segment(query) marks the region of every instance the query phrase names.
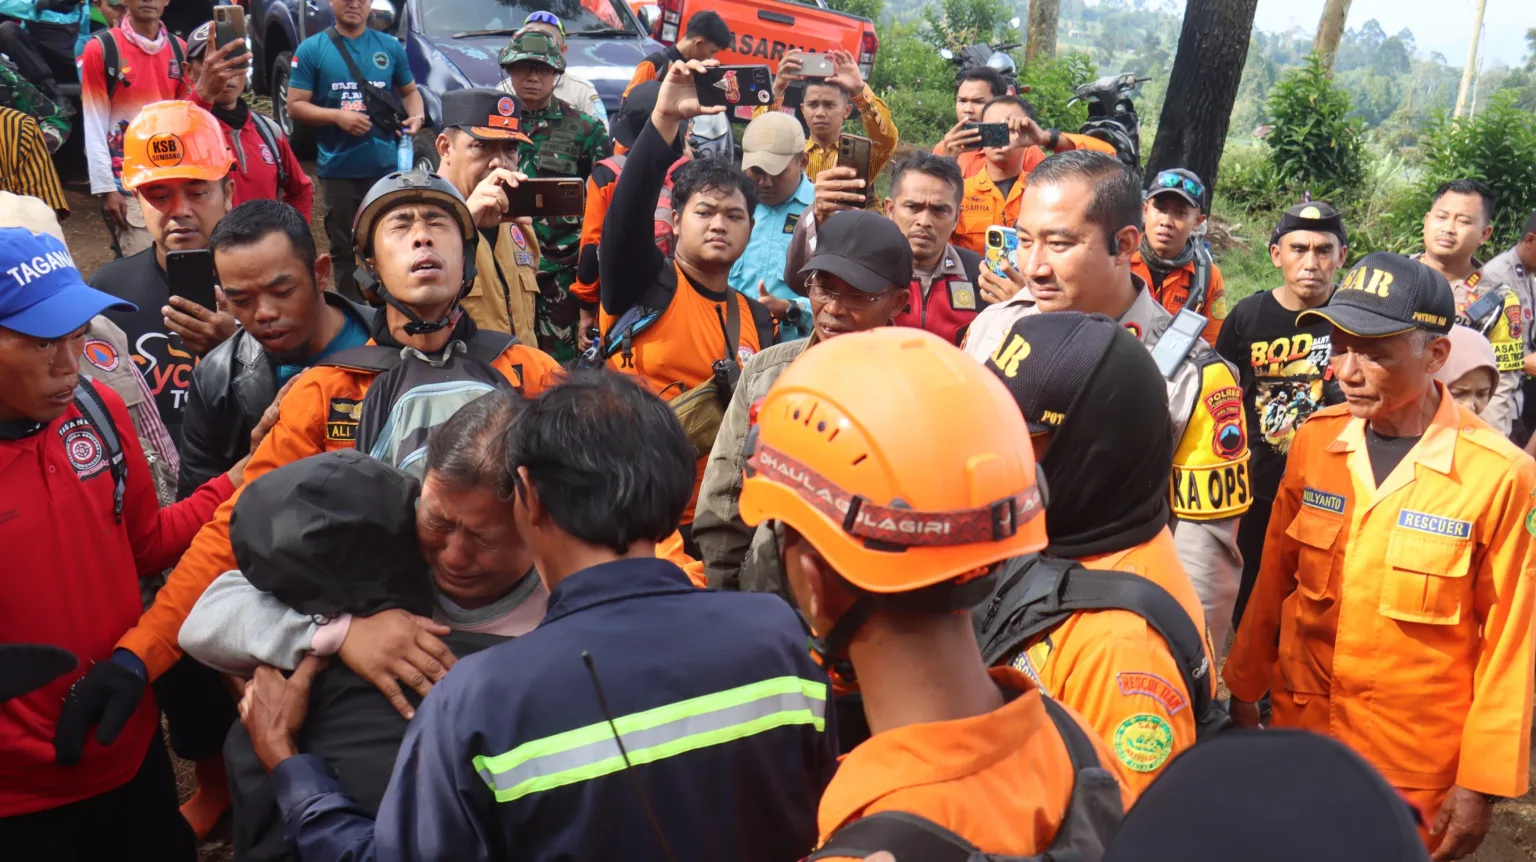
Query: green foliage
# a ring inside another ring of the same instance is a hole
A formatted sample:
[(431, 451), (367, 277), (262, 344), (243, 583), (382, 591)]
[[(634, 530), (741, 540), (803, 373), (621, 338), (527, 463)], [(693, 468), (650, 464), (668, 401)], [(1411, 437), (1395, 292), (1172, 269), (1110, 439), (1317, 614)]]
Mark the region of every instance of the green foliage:
[(938, 4), (924, 6), (922, 16), (936, 48), (947, 47), (956, 52), (973, 43), (993, 43), (1005, 21), (1009, 9), (1002, 0), (942, 0)]
[(955, 123), (954, 92), (954, 66), (940, 57), (924, 24), (907, 22), (894, 24), (884, 29), (870, 81), (871, 88), (887, 102), (904, 143), (931, 148)]
[(1277, 202), (1286, 198), (1284, 184), (1278, 180), (1272, 168), (1267, 151), (1259, 145), (1234, 142), (1229, 142), (1224, 150), (1219, 169), (1219, 183), (1215, 187), (1218, 201), (1234, 209), (1246, 212), (1264, 211), (1274, 207)]
[(1078, 86), (1094, 79), (1096, 75), (1095, 65), (1088, 55), (1073, 51), (1054, 58), (1038, 58), (1032, 63), (1020, 66), (1019, 83), (1031, 87), (1030, 92), (1025, 96), (1036, 109), (1039, 123), (1042, 127), (1076, 132), (1087, 118), (1087, 107), (1083, 104), (1067, 106)]
[(884, 0), (828, 0), (828, 5), (836, 10), (862, 16), (878, 23), (884, 13)]
[(1517, 239), (1526, 219), (1536, 207), (1536, 116), (1517, 107), (1518, 94), (1508, 90), (1497, 93), (1486, 108), (1472, 118), (1453, 119), (1440, 112), (1431, 118), (1421, 140), (1424, 161), (1422, 174), (1411, 195), (1396, 204), (1390, 214), (1400, 246), (1418, 247), (1422, 218), (1435, 189), (1444, 182), (1465, 178), (1478, 179), (1491, 187), (1499, 200), (1491, 246), (1502, 249)]
[(1275, 129), (1265, 138), (1271, 166), (1278, 180), (1289, 185), (1306, 185), (1319, 197), (1338, 197), (1353, 194), (1364, 180), (1362, 125), (1358, 119), (1349, 117), (1353, 109), (1350, 97), (1328, 74), (1317, 55), (1312, 54), (1304, 65), (1285, 74), (1271, 92), (1267, 107)]

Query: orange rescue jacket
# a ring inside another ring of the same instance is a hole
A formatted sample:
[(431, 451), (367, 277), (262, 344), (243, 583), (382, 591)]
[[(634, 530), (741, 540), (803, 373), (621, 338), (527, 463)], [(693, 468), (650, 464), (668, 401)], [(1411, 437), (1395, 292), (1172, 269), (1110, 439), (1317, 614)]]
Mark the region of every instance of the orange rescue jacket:
[(958, 223), (951, 240), (954, 245), (984, 255), (986, 230), (989, 226), (996, 225), (1012, 228), (1017, 221), (1022, 194), (1025, 189), (1028, 167), (1020, 174), (1005, 197), (986, 171), (982, 170), (966, 179)]
[[(353, 447), (357, 425), (357, 409), (377, 373), (320, 365), (304, 371), (281, 402), (279, 420), (252, 455), (244, 474), (245, 486), (267, 472), (310, 455)], [(116, 644), (140, 657), (153, 681), (180, 659), (179, 630), (204, 589), (221, 574), (238, 568), (229, 540), (230, 516), (240, 491), (217, 508), (212, 520), (202, 527), (156, 597), (155, 603)], [(550, 356), (532, 347), (514, 343), (491, 364), (527, 396), (537, 395), (553, 384), (560, 367)]]
[[(1059, 827), (1076, 778), (1065, 743), (1045, 709), (1039, 689), (1024, 674), (1009, 668), (993, 668), (990, 672), (998, 687), (1019, 693), (999, 710), (971, 718), (909, 725), (878, 733), (847, 754), (822, 797), (818, 812), (821, 845), (846, 824), (881, 811), (903, 811), (920, 815), (958, 834), (988, 853), (1028, 856), (1045, 851)], [(1120, 777), (1116, 760), (1092, 733), (1102, 766)], [(1129, 810), (1137, 794), (1121, 779), (1123, 810)]]
[(1272, 691), (1274, 724), (1325, 733), (1351, 746), (1398, 788), (1429, 790), (1458, 785), (1482, 793), (1514, 798), (1527, 790), (1533, 689), (1533, 534), (1536, 528), (1536, 463), (1448, 396), (1443, 384), (1435, 383), (1441, 403), (1425, 433), (1378, 489), (1365, 441), (1365, 423), (1340, 405), (1317, 411), (1295, 434), (1269, 524), (1262, 567), (1223, 674), (1234, 697), (1251, 702)]
[[(1018, 653), (1011, 663), (1036, 681), (1044, 692), (1077, 712), (1113, 751), (1127, 786), (1140, 795), (1172, 758), (1195, 744), (1198, 720), (1179, 665), (1160, 634), (1139, 615), (1126, 610), (1104, 610), (1078, 613)], [(1132, 573), (1152, 581), (1176, 598), (1201, 632), (1209, 660), (1210, 652), (1202, 604), (1178, 558), (1171, 533), (1165, 527), (1155, 538), (1134, 548), (1079, 560), (1085, 568)], [(1214, 695), (1215, 674), (1207, 675)]]
[[(1181, 267), (1168, 273), (1160, 285), (1154, 287), (1149, 269), (1143, 260), (1141, 251), (1137, 249), (1132, 258), (1132, 272), (1147, 283), (1155, 299), (1171, 314), (1177, 314), (1187, 302), (1193, 283), (1196, 263), (1192, 260)], [(1208, 344), (1213, 345), (1230, 310), (1220, 269), (1213, 262), (1210, 280), (1202, 306), (1198, 311), (1208, 319), (1201, 336)]]

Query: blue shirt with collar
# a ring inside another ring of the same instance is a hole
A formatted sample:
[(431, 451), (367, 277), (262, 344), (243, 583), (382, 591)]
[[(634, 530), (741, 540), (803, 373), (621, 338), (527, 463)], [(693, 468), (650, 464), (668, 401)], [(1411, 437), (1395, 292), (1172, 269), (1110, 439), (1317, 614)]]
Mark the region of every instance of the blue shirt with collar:
[[(407, 731), (376, 821), (350, 798), (321, 758), (302, 754), (283, 761), (271, 772), (274, 791), (299, 859), (359, 860), (667, 860), (634, 790), (637, 778), (676, 859), (786, 860), (807, 856), (817, 839), (817, 802), (836, 765), (826, 678), (808, 655), (803, 627), (793, 611), (777, 596), (695, 589), (680, 568), (665, 560), (647, 558), (612, 561), (572, 574), (553, 589), (544, 621), (532, 633), (462, 659), (422, 702)], [(590, 654), (634, 771), (629, 775), (581, 656)]]
[(781, 321), (781, 342), (807, 337), (812, 329), (809, 301), (792, 290), (783, 279), (784, 266), (796, 224), (814, 198), (814, 183), (802, 174), (802, 181), (793, 194), (778, 206), (770, 206), (759, 202), (754, 213), (754, 221), (748, 247), (729, 272), (729, 286), (755, 300), (759, 299), (758, 282), (763, 282), (771, 296), (788, 301), (801, 307), (802, 313), (798, 327)]

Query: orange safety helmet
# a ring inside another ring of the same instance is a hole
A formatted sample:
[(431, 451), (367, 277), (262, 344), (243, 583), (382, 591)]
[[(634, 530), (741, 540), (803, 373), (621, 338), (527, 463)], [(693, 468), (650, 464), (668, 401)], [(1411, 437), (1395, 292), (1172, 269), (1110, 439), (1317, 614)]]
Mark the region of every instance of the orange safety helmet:
[(123, 137), (122, 184), (130, 192), (145, 184), (172, 179), (185, 179), (214, 181), (223, 179), (236, 163), (219, 122), (207, 111), (188, 101), (163, 101), (145, 105), (129, 125)]
[(857, 589), (874, 594), (905, 593), (974, 579), (1002, 560), (1038, 551), (1047, 545), (1043, 503), (1029, 433), (1014, 398), (987, 368), (939, 337), (919, 329), (892, 327), (841, 336), (810, 348), (783, 372), (760, 405), (748, 442), (746, 476), (739, 504), (742, 518), (751, 526), (772, 518), (789, 525), (808, 540), (840, 576)]

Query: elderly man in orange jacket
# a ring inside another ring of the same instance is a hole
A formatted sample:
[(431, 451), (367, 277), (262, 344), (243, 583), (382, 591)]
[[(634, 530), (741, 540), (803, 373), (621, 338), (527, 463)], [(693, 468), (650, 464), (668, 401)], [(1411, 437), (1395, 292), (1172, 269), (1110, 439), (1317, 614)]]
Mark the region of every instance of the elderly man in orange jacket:
[(1375, 252), (1352, 269), (1327, 306), (1302, 312), (1332, 323), (1332, 366), (1348, 403), (1320, 410), (1296, 432), (1269, 526), (1262, 568), (1224, 672), (1238, 724), (1257, 725), (1256, 700), (1271, 693), (1274, 725), (1303, 728), (1335, 737), (1360, 753), (1425, 814), (1423, 835), (1436, 860), (1456, 860), (1473, 852), (1487, 832), (1495, 799), (1523, 795), (1528, 784), (1533, 683), (1533, 540), (1536, 528), (1536, 464), (1472, 413), (1456, 405), (1432, 375), (1448, 358), (1455, 301), (1445, 277), (1408, 258)]

